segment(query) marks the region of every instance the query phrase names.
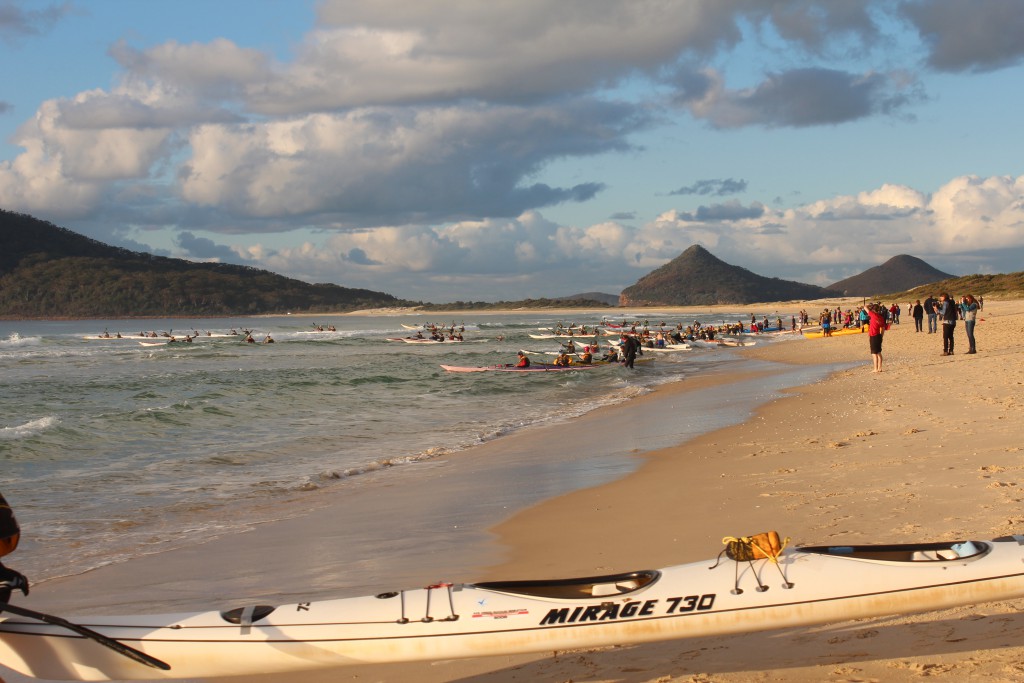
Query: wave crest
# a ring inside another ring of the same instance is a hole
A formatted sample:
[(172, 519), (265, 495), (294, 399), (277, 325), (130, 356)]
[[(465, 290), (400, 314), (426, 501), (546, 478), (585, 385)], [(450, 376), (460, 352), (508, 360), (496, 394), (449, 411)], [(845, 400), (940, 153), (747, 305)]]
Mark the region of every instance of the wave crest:
[(0, 428), (0, 440), (16, 440), (30, 437), (40, 433), (58, 424), (59, 420), (53, 416), (47, 416), (17, 426)]

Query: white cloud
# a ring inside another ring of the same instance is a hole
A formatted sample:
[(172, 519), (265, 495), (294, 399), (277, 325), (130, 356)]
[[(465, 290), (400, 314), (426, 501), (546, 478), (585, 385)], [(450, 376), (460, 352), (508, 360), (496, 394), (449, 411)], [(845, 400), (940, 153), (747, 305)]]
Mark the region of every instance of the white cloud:
[(601, 186), (585, 183), (573, 188), (555, 188), (538, 184), (524, 186), (520, 182), (556, 155), (596, 153), (620, 146), (621, 127), (636, 124), (620, 120), (618, 107), (575, 101), (551, 107), (451, 107), (414, 110), (362, 110), (339, 114), (318, 114), (287, 120), (239, 125), (207, 124), (194, 129), (188, 143), (192, 153), (181, 174), (182, 196), (194, 204), (224, 207), (243, 215), (263, 217), (320, 214), (337, 217), (351, 225), (449, 220), (461, 216), (513, 216), (528, 208), (592, 197)]

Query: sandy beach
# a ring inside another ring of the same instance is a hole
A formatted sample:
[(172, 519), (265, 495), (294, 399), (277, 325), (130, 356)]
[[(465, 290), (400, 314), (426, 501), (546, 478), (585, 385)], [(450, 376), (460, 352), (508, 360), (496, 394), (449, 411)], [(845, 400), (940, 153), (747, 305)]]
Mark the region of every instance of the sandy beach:
[[(652, 568), (715, 557), (723, 538), (776, 529), (795, 544), (922, 541), (961, 538), (986, 539), (1024, 530), (1020, 415), (1024, 406), (1020, 332), (1024, 327), (1024, 300), (988, 301), (977, 327), (978, 355), (967, 355), (962, 323), (957, 327), (957, 355), (941, 357), (941, 334), (916, 333), (908, 315), (885, 335), (883, 373), (872, 373), (866, 334), (756, 346), (742, 351), (746, 356), (796, 366), (843, 366), (826, 379), (785, 392), (786, 396), (762, 406), (751, 419), (666, 447), (634, 453), (635, 463), (606, 483), (545, 500), (513, 514), (475, 538), (471, 553), (424, 553), (408, 566), (379, 570), (388, 581), (433, 582), (442, 571), (449, 580), (552, 578)], [(843, 623), (823, 627), (539, 655), (380, 667), (356, 667), (288, 681), (629, 681), (910, 681), (925, 676), (955, 680), (1016, 681), (1024, 679), (1024, 600), (922, 614)], [(315, 519), (289, 520), (215, 544), (163, 554), (45, 584), (33, 592), (31, 606), (65, 613), (122, 612), (139, 605), (158, 606), (157, 594), (170, 594), (176, 607), (195, 604), (211, 595), (258, 595), (269, 573), (302, 588), (302, 571), (310, 577), (331, 563), (330, 552), (306, 549), (297, 560), (290, 551), (315, 534), (331, 539), (331, 520), (345, 519), (345, 505), (363, 515), (402, 515), (404, 511), (370, 491), (360, 500), (324, 501)], [(644, 439), (642, 418), (625, 427), (613, 419), (625, 411), (670, 410), (684, 419), (689, 406), (709, 400), (724, 387), (761, 387), (775, 380), (771, 372), (740, 376), (714, 376), (664, 387), (625, 406), (605, 407), (575, 421), (580, 430), (617, 429), (621, 446)], [(541, 429), (485, 444), (497, 453), (551, 447)], [(460, 496), (459, 490), (447, 490), (443, 467), (423, 495)], [(441, 522), (438, 537), (456, 532)], [(273, 594), (291, 594), (278, 584)]]

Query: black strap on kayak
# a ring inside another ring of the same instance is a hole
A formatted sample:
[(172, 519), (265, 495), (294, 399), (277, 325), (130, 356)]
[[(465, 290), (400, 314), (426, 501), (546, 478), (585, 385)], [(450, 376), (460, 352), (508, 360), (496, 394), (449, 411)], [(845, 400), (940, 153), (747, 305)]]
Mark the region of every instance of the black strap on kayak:
[(163, 670), (170, 670), (171, 666), (165, 662), (129, 646), (117, 640), (104, 635), (86, 627), (70, 622), (64, 618), (39, 612), (8, 603), (0, 603), (0, 612), (6, 611), (16, 615), (34, 619), (45, 623), (64, 628), (79, 634), (115, 651), (122, 655), (147, 666)]
[(758, 592), (768, 591), (768, 585), (762, 582), (759, 574), (754, 565), (754, 560), (767, 560), (774, 564), (783, 579), (782, 587), (788, 589), (794, 586), (788, 579), (779, 562), (783, 550), (789, 541), (788, 537), (784, 540), (780, 539), (776, 532), (766, 532), (761, 534), (745, 537), (723, 537), (723, 542), (726, 546), (719, 554), (714, 565), (708, 568), (713, 569), (719, 565), (723, 554), (734, 561), (735, 574), (734, 581), (734, 589), (730, 592), (735, 595), (743, 594), (743, 590), (739, 584), (739, 566), (742, 561), (747, 563), (756, 582)]

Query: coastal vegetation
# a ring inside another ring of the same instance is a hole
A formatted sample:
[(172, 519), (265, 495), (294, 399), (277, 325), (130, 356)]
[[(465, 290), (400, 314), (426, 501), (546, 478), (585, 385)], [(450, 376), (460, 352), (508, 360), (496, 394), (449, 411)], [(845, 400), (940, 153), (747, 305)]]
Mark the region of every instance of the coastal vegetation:
[(247, 266), (218, 263), (197, 263), (113, 247), (27, 215), (0, 210), (0, 318), (85, 317), (204, 316), (254, 315), (276, 313), (350, 311), (358, 309), (415, 305), (385, 293), (330, 284), (311, 284)]
[(945, 292), (955, 296), (967, 294), (1004, 299), (1019, 298), (1024, 297), (1024, 271), (1005, 274), (975, 274), (949, 278), (886, 296), (884, 300), (904, 300), (923, 299), (930, 295), (935, 295)]

